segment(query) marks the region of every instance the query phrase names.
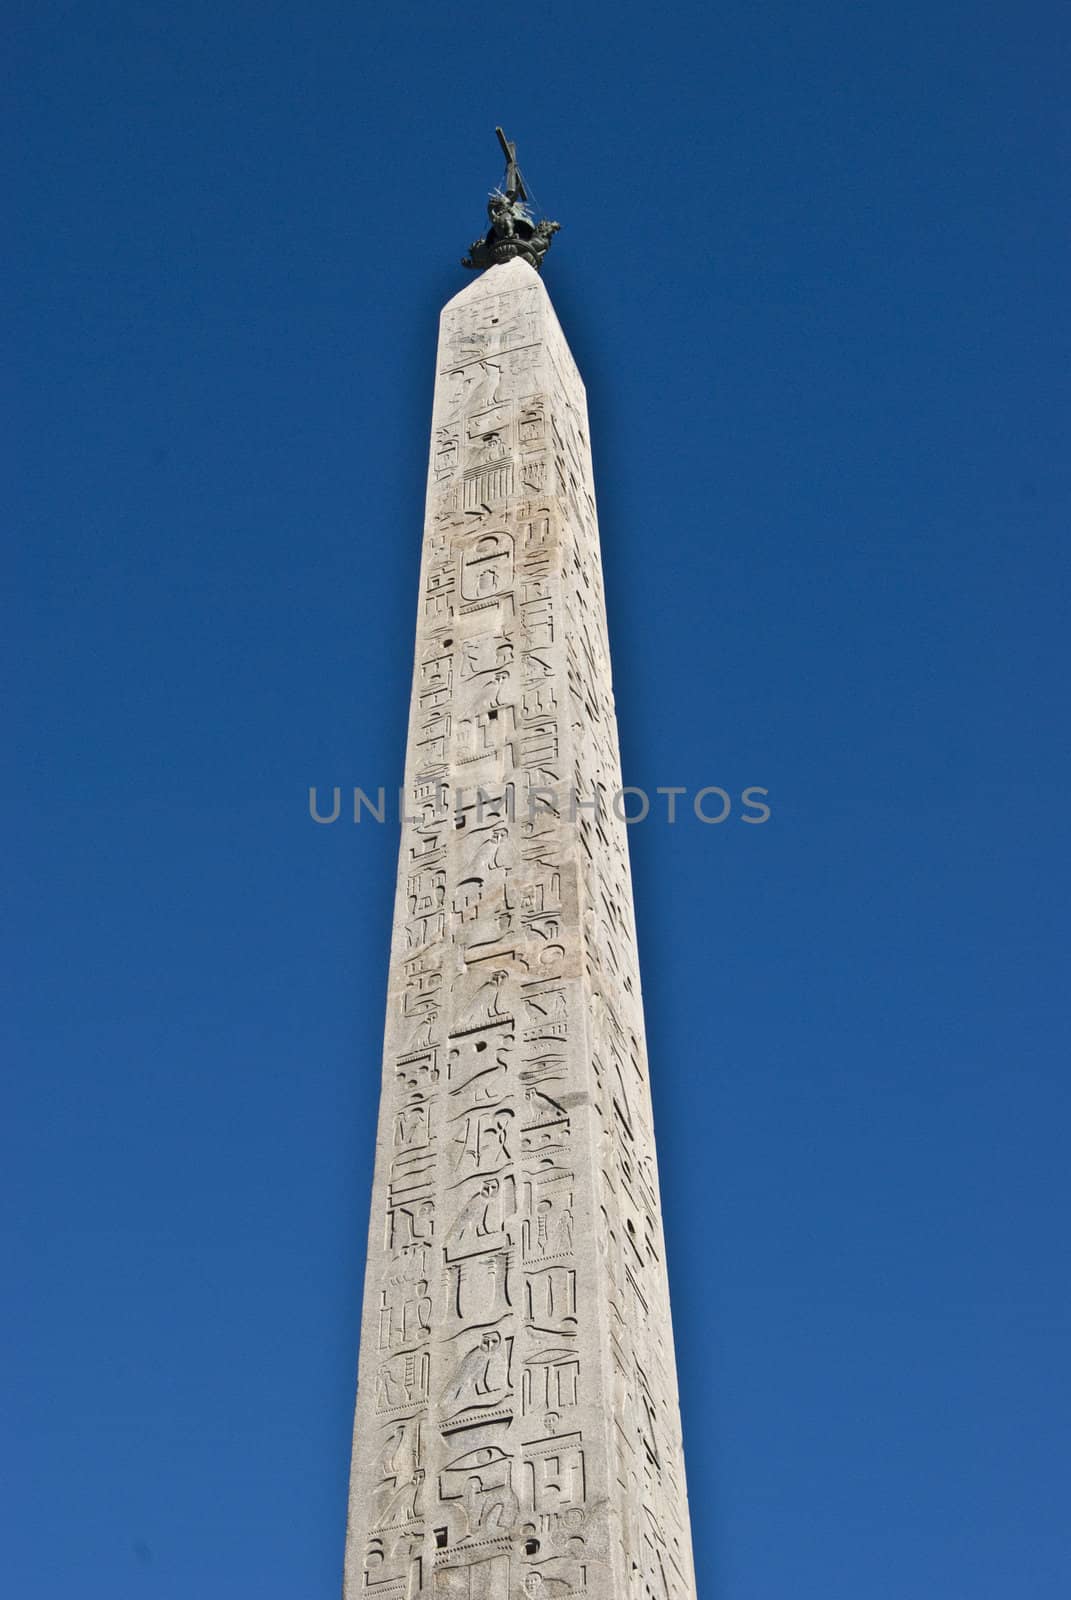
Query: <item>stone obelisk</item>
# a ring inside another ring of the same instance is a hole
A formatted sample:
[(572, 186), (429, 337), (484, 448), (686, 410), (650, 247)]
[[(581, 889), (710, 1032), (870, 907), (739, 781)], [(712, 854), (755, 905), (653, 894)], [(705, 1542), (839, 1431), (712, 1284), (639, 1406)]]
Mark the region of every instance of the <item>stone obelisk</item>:
[(584, 388), (538, 271), (556, 224), (533, 222), (512, 146), (502, 139), (508, 162), (505, 185), (491, 197), (489, 230), (464, 264), (485, 270), (446, 305), (441, 316), (379, 1122), (364, 1301), (344, 1585), (344, 1600), (694, 1600), (695, 1592), (625, 824), (616, 803), (621, 783)]

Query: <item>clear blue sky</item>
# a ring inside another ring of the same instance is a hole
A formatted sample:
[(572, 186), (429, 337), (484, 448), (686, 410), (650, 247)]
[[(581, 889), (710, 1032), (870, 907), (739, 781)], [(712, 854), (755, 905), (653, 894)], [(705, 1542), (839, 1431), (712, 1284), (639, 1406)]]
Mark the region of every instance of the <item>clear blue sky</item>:
[(337, 1596), (396, 837), (388, 828), (313, 826), (307, 785), (396, 783), (401, 772), (437, 313), (500, 170), (492, 127), (507, 124), (543, 207), (563, 222), (545, 277), (588, 383), (627, 781), (770, 788), (770, 824), (635, 828), (632, 843), (701, 1600), (1063, 1600), (1071, 1589), (1066, 914), (1068, 561), (1067, 14), (1053, 3), (487, 5), (15, 2), (10, 9), (14, 192), (7, 205), (17, 442), (5, 649), (13, 749), (3, 790), (9, 931), (4, 1059), (4, 1588), (27, 1600), (326, 1600)]

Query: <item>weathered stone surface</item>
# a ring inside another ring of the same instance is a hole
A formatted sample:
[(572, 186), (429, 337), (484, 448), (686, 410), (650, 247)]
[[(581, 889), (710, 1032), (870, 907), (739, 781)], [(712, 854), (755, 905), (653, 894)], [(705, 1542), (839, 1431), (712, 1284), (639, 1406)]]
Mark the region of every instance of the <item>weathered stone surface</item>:
[(444, 307), (441, 324), (406, 773), (408, 812), (401, 845), (363, 1319), (344, 1587), (345, 1600), (692, 1600), (695, 1595), (625, 826), (609, 803), (621, 785), (584, 390), (541, 279), (519, 258), (488, 270)]

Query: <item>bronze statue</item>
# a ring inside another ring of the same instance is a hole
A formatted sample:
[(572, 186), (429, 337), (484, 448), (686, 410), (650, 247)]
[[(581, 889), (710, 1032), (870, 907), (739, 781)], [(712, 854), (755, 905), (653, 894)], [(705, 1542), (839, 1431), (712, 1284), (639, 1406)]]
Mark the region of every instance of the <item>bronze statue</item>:
[(487, 235), (473, 242), (468, 257), (462, 259), (462, 266), (472, 270), (481, 270), (516, 257), (522, 258), (538, 271), (554, 234), (561, 228), (559, 222), (546, 220), (534, 221), (528, 205), (528, 194), (516, 160), (516, 145), (507, 140), (500, 126), (495, 130), (506, 158), (504, 186), (491, 194), (487, 207), (490, 225)]

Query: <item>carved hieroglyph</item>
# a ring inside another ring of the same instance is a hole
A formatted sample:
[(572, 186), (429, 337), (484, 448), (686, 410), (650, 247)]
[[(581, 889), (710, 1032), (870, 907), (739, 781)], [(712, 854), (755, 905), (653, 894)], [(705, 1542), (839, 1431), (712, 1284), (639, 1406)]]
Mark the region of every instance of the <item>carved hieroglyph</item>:
[(695, 1600), (693, 1572), (626, 835), (612, 804), (620, 776), (584, 389), (540, 277), (523, 260), (492, 267), (446, 305), (441, 319), (392, 958), (361, 1345), (344, 1587), (345, 1600)]

